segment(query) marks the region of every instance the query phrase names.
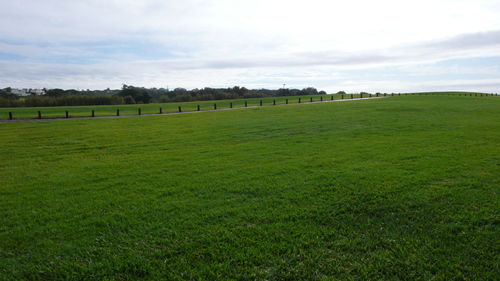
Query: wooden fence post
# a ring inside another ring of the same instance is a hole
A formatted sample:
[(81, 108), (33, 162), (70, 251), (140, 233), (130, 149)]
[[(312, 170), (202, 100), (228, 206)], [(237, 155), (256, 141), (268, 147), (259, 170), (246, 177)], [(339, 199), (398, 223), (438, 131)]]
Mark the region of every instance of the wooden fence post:
[(120, 116), (120, 111), (118, 108), (116, 111), (116, 116)]
[(94, 110), (92, 110), (91, 115), (91, 117), (95, 117), (95, 113)]
[(262, 100), (260, 100), (260, 106), (262, 106)]
[(286, 100), (286, 104), (288, 104), (288, 97)]
[(178, 106), (178, 112), (182, 112), (181, 106)]
[(274, 98), (273, 103), (273, 105), (276, 105), (276, 100)]
[(310, 98), (310, 102), (313, 102), (313, 98), (311, 96)]
[(65, 113), (65, 117), (68, 118), (69, 118), (69, 113), (66, 109)]
[(247, 105), (247, 101), (245, 99), (245, 107), (249, 106)]
[(12, 112), (9, 112), (9, 120), (13, 120), (13, 117)]
[(233, 104), (234, 103), (230, 102), (230, 108), (233, 108)]
[(162, 111), (162, 107), (159, 108), (159, 113), (162, 114), (163, 112)]
[(218, 109), (217, 108), (216, 103), (214, 103), (214, 110)]
[(301, 103), (301, 98), (299, 97), (298, 103)]
[(141, 108), (138, 108), (138, 115), (141, 115)]
[(200, 111), (200, 105), (197, 105), (197, 111)]
[(42, 119), (42, 116), (41, 111), (38, 111), (38, 119)]

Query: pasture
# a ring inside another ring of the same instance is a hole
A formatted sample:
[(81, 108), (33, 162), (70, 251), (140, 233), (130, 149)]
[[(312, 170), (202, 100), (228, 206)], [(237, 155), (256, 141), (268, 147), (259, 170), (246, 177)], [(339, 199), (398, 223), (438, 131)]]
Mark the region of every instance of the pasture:
[[(92, 110), (94, 110), (94, 116), (115, 116), (118, 108), (120, 115), (137, 115), (140, 108), (142, 114), (159, 114), (161, 107), (162, 113), (171, 113), (178, 112), (180, 107), (183, 112), (190, 111), (197, 111), (199, 106), (201, 111), (214, 110), (214, 103), (217, 109), (229, 108), (230, 106), (237, 107), (245, 107), (245, 101), (247, 106), (251, 107), (260, 105), (261, 100), (263, 106), (273, 105), (273, 103), (280, 104), (285, 104), (287, 99), (291, 103), (298, 103), (300, 98), (300, 103), (305, 103), (310, 102), (311, 98), (315, 101), (325, 100), (333, 98), (336, 99), (341, 99), (340, 95), (307, 95), (303, 96), (287, 96), (243, 99), (199, 101), (185, 102), (153, 103), (147, 104), (111, 105), (79, 106), (36, 107), (28, 107), (0, 108), (0, 120), (5, 120), (9, 119), (9, 112), (12, 112), (14, 119), (34, 119), (38, 118), (38, 111), (41, 111), (41, 115), (43, 119), (58, 118), (65, 118), (68, 110), (68, 117), (88, 117), (92, 116)], [(351, 95), (344, 95), (345, 100), (351, 98)], [(352, 98), (359, 98), (360, 94), (355, 94)]]
[(493, 280), (499, 277), (500, 99), (496, 97), (444, 96), (421, 95), (338, 103), (261, 107), (242, 110), (134, 118), (6, 123), (0, 123), (0, 280), (354, 280)]

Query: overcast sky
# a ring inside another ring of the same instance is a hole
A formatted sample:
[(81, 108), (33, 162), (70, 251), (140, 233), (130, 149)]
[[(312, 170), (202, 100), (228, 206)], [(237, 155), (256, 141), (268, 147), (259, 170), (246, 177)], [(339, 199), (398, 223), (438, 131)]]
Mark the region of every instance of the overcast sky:
[(311, 86), (330, 92), (344, 91), (395, 92), (438, 90), (469, 90), (491, 92), (500, 92), (500, 0), (422, 0), (416, 1), (394, 0), (305, 1), (281, 0), (211, 0), (135, 0), (0, 0), (0, 87), (37, 88), (66, 88), (91, 89), (120, 88), (122, 84), (151, 87), (183, 87), (188, 88), (242, 86), (250, 88), (280, 88), (285, 82), (287, 87), (300, 88)]

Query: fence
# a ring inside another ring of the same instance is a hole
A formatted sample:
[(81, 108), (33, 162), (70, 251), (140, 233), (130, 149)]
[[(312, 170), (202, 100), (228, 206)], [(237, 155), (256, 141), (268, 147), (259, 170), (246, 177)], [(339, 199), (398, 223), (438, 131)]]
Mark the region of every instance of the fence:
[[(477, 97), (498, 96), (494, 94), (474, 93), (423, 93), (405, 94), (397, 93), (385, 94), (378, 93), (374, 94), (363, 93), (359, 94), (341, 94), (331, 95), (329, 99), (324, 99), (322, 95), (316, 100), (312, 97), (309, 98), (309, 103), (327, 102), (336, 100), (353, 99), (365, 99), (392, 96), (425, 95), (437, 95), (460, 96), (473, 96)], [(159, 107), (157, 112), (143, 112), (141, 107), (137, 108), (136, 114), (129, 114), (121, 115), (121, 111), (127, 110), (118, 108), (113, 115), (112, 113), (114, 109), (103, 113), (98, 117), (103, 117), (145, 115), (155, 115), (179, 113), (186, 112), (205, 111), (216, 110), (245, 108), (249, 107), (249, 101), (244, 100), (239, 108), (235, 102), (230, 102), (226, 108), (222, 107), (215, 102), (212, 109), (202, 109), (201, 105), (198, 104), (193, 110), (184, 111), (181, 105), (178, 106), (177, 111), (165, 111), (163, 107)], [(49, 114), (43, 114), (41, 110), (37, 110), (37, 115), (31, 116), (22, 115), (20, 118), (16, 118), (15, 112), (8, 112), (8, 120), (50, 119), (89, 118), (97, 117), (95, 109), (88, 110), (88, 116), (79, 112), (75, 114), (71, 114), (69, 110), (65, 109), (63, 114), (51, 111)], [(281, 103), (275, 99), (274, 99), (268, 104), (273, 106), (280, 105), (299, 104), (303, 103), (302, 97), (298, 97), (294, 102), (289, 96)], [(250, 105), (250, 107), (258, 107), (267, 106), (262, 99), (255, 105)], [(130, 112), (131, 107), (128, 108)]]

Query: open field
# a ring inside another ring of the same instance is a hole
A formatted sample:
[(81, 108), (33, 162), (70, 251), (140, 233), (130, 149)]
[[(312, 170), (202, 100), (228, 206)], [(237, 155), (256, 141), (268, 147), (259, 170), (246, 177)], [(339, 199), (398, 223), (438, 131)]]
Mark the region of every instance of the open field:
[[(274, 100), (279, 104), (284, 104), (288, 98), (289, 103), (297, 103), (300, 97), (302, 102), (309, 102), (312, 96), (313, 101), (318, 101), (322, 98), (326, 100), (331, 98), (331, 95), (307, 95), (303, 96), (275, 97), (226, 100), (217, 100), (184, 102), (160, 103), (143, 104), (121, 105), (80, 106), (37, 107), (28, 107), (0, 108), (0, 120), (5, 120), (9, 118), (8, 112), (12, 112), (15, 119), (32, 119), (38, 117), (38, 111), (42, 111), (42, 118), (58, 118), (65, 117), (65, 110), (69, 111), (69, 117), (86, 117), (90, 116), (93, 109), (96, 116), (110, 116), (115, 115), (118, 108), (120, 111), (120, 115), (133, 115), (138, 113), (139, 107), (142, 114), (158, 113), (161, 106), (163, 113), (177, 112), (180, 105), (183, 111), (196, 111), (199, 104), (201, 111), (214, 109), (214, 102), (218, 109), (229, 108), (231, 102), (234, 107), (243, 107), (246, 100), (248, 106), (255, 106), (260, 104), (261, 99), (264, 105), (272, 105)], [(339, 95), (334, 95), (335, 100), (341, 98)], [(350, 98), (350, 95), (345, 95), (345, 98)], [(352, 97), (359, 97), (359, 94)]]
[(500, 97), (430, 96), (423, 95), (340, 103), (319, 103), (303, 106), (264, 107), (245, 110), (136, 118), (7, 123), (0, 124), (0, 280), (255, 280), (495, 280), (500, 274), (499, 212), (500, 208)]
[[(264, 106), (272, 105), (274, 102), (278, 105), (286, 103), (286, 99), (291, 104), (298, 103), (300, 98), (302, 103), (310, 102), (311, 98), (315, 101), (336, 99), (348, 99), (353, 98), (368, 97), (367, 93), (363, 95), (357, 94), (347, 94), (343, 95), (317, 95), (287, 96), (243, 99), (199, 101), (185, 102), (157, 103), (143, 104), (119, 105), (70, 106), (42, 107), (26, 107), (0, 108), (0, 120), (9, 120), (9, 111), (14, 119), (38, 119), (38, 111), (40, 111), (42, 119), (66, 118), (66, 110), (69, 118), (78, 117), (91, 117), (94, 109), (94, 116), (98, 117), (103, 116), (115, 116), (118, 109), (120, 115), (134, 115), (138, 114), (140, 109), (142, 114), (155, 114), (160, 113), (160, 107), (163, 113), (171, 113), (178, 112), (180, 106), (183, 112), (196, 111), (199, 104), (201, 111), (206, 111), (214, 109), (214, 103), (217, 109), (229, 108), (232, 104), (233, 107), (244, 107), (246, 103), (250, 107), (260, 105), (260, 100)], [(405, 95), (437, 95), (470, 96), (486, 96), (482, 93), (460, 92), (423, 92), (419, 93), (402, 94)], [(401, 96), (401, 94), (380, 94), (380, 96)]]

